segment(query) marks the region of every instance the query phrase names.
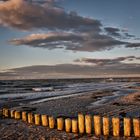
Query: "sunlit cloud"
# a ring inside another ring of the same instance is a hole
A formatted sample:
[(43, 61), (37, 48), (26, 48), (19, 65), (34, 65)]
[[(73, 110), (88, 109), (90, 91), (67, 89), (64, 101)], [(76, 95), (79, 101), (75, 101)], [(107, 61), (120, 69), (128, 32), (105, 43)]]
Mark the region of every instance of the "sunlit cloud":
[(90, 32), (82, 33), (80, 34), (76, 32), (71, 33), (65, 32), (48, 32), (50, 33), (42, 34), (32, 34), (23, 38), (18, 39), (14, 39), (9, 42), (15, 45), (27, 45), (33, 47), (37, 47), (49, 49), (54, 49), (58, 48), (63, 49), (77, 51), (96, 51), (109, 50), (113, 48), (115, 47), (113, 46), (122, 45), (126, 43), (121, 41), (120, 41), (106, 35), (95, 34)]
[[(78, 15), (75, 11), (67, 12), (66, 13), (65, 9), (57, 5), (57, 0), (52, 0), (42, 1), (42, 4), (38, 1), (33, 1), (31, 2), (27, 0), (10, 0), (0, 4), (0, 25), (4, 26), (16, 28), (20, 30), (28, 30), (37, 28), (38, 29), (47, 29), (46, 33), (42, 34), (32, 34), (22, 38), (15, 38), (9, 42), (15, 45), (28, 45), (26, 46), (45, 48), (50, 50), (53, 49), (63, 49), (75, 51), (85, 51), (89, 52), (109, 50), (113, 49), (115, 47), (120, 47), (122, 46), (132, 48), (138, 48), (140, 43), (132, 43), (124, 41), (120, 38), (129, 38), (133, 36), (126, 32), (125, 32), (120, 29), (116, 27), (103, 27), (102, 23), (99, 20)], [(106, 33), (103, 32), (106, 31)]]
[(101, 25), (100, 21), (84, 17), (79, 16), (76, 12), (71, 12), (67, 13), (64, 9), (54, 4), (54, 1), (46, 1), (43, 5), (38, 3), (22, 0), (10, 0), (0, 4), (0, 24), (4, 26), (8, 26), (13, 27), (19, 29), (27, 30), (28, 29), (39, 28), (58, 29), (70, 29), (83, 27), (85, 26), (91, 28), (89, 29), (99, 30), (99, 28)]

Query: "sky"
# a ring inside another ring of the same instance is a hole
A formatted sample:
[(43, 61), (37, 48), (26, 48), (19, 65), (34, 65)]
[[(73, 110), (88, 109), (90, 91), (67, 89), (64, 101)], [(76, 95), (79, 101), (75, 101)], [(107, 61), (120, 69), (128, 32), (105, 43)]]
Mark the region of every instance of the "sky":
[(0, 0), (0, 79), (11, 79), (44, 78), (63, 78), (84, 77), (123, 76), (140, 76), (140, 20), (139, 16), (140, 10), (140, 0), (61, 0)]

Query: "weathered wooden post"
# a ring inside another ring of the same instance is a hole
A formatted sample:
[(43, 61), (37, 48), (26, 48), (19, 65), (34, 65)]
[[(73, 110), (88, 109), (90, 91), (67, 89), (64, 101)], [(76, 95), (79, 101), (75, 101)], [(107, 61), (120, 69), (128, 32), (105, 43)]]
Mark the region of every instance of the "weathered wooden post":
[(78, 123), (79, 133), (82, 134), (84, 133), (85, 128), (84, 115), (80, 113), (79, 115), (78, 113)]
[(69, 133), (71, 132), (72, 124), (71, 120), (72, 119), (69, 118), (65, 119), (65, 131)]
[(15, 110), (11, 110), (10, 113), (10, 117), (13, 118), (14, 118), (15, 114)]
[(19, 111), (15, 111), (15, 119), (21, 119), (21, 112)]
[(60, 131), (64, 129), (64, 119), (62, 118), (57, 118), (57, 130), (61, 130)]
[(5, 108), (2, 108), (2, 114), (4, 117), (5, 112)]
[(23, 111), (22, 114), (22, 119), (23, 121), (27, 121), (27, 112)]
[(113, 117), (112, 120), (113, 132), (113, 136), (119, 136), (120, 132), (120, 119), (117, 117)]
[(41, 115), (42, 126), (48, 126), (49, 125), (48, 120), (48, 116), (46, 115)]
[(41, 121), (40, 116), (40, 114), (36, 114), (34, 115), (35, 121), (35, 125), (40, 125)]
[(3, 115), (3, 111), (4, 110), (0, 109), (0, 117), (4, 116)]
[(53, 129), (55, 126), (55, 120), (53, 116), (49, 116), (49, 128)]
[(131, 119), (129, 118), (124, 118), (124, 122), (123, 120), (124, 124), (124, 136), (129, 137), (131, 133)]
[(5, 108), (3, 108), (2, 111), (2, 115), (5, 116)]
[(107, 117), (103, 117), (103, 135), (105, 136), (109, 136), (109, 118)]
[(93, 118), (94, 122), (94, 131), (96, 136), (100, 136), (101, 134), (101, 117), (99, 115), (95, 115)]
[(78, 133), (78, 121), (76, 119), (72, 119), (72, 133)]
[(28, 123), (33, 124), (34, 122), (34, 117), (32, 113), (28, 113)]
[(140, 137), (140, 120), (136, 118), (134, 118), (133, 121), (133, 126), (134, 136), (136, 137)]
[(9, 109), (5, 109), (4, 114), (4, 116), (8, 118), (9, 116)]
[(91, 115), (85, 115), (85, 129), (87, 134), (91, 134), (92, 132), (92, 122)]

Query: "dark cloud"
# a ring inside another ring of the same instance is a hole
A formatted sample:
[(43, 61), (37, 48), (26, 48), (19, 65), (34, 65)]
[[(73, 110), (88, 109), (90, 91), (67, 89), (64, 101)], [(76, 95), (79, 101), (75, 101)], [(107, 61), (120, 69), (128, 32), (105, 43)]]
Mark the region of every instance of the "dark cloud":
[(133, 61), (134, 63), (134, 60), (140, 60), (140, 57), (130, 56), (126, 56), (128, 57), (120, 57), (113, 59), (99, 59), (85, 58), (75, 60), (75, 62), (86, 63), (94, 64), (95, 65), (99, 65), (97, 66), (102, 65), (102, 66), (113, 65), (111, 66), (115, 65), (113, 66), (119, 65), (123, 64), (121, 65), (127, 64), (123, 61), (130, 61), (128, 62), (132, 61), (131, 62)]
[(135, 35), (132, 35), (126, 32), (127, 33), (124, 33), (125, 36), (129, 38), (135, 38)]
[(106, 31), (108, 35), (122, 39), (129, 39), (134, 38), (135, 40), (135, 35), (133, 35), (129, 34), (127, 30), (119, 29), (121, 28), (109, 27), (105, 27), (104, 30)]
[(4, 72), (0, 73), (0, 79), (35, 79), (40, 78), (38, 79), (45, 78), (83, 78), (90, 77), (88, 78), (95, 77), (102, 77), (107, 76), (105, 77), (114, 76), (136, 76), (140, 75), (140, 64), (135, 64), (131, 63), (131, 64), (120, 63), (116, 65), (104, 65), (106, 66), (100, 65), (85, 65), (63, 64), (48, 66), (49, 65), (35, 66), (24, 67), (20, 68), (12, 69), (8, 72)]
[(74, 12), (66, 13), (63, 8), (59, 7), (55, 5), (53, 0), (48, 1), (44, 4), (43, 5), (37, 4), (33, 2), (32, 3), (28, 1), (22, 0), (10, 0), (0, 4), (0, 24), (6, 26), (8, 26), (20, 29), (26, 29), (24, 30), (35, 28), (39, 28), (58, 29), (65, 29), (80, 28), (85, 26), (95, 31), (99, 31), (100, 29), (101, 24), (100, 21), (92, 19), (79, 16), (76, 12)]
[(130, 43), (125, 47), (132, 48), (139, 48), (140, 47), (140, 43)]
[(51, 32), (53, 33), (41, 34), (33, 34), (25, 37), (21, 39), (14, 39), (9, 42), (15, 45), (28, 45), (33, 47), (37, 47), (51, 49), (62, 48), (67, 50), (80, 51), (94, 51), (109, 50), (113, 48), (117, 45), (122, 45), (126, 43), (124, 42), (122, 42), (106, 35), (95, 34), (90, 32), (82, 33), (77, 33), (59, 32)]
[(120, 32), (119, 34), (120, 30), (119, 28), (110, 27), (106, 27), (104, 28), (105, 30), (108, 34), (109, 35), (117, 37), (121, 37), (121, 36)]

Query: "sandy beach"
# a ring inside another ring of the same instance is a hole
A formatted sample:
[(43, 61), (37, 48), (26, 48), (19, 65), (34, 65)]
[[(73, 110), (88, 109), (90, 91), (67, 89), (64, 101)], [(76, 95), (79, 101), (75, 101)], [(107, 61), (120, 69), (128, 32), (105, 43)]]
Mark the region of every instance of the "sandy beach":
[[(121, 118), (124, 117), (140, 117), (140, 107), (139, 109), (140, 101), (139, 103), (140, 97), (140, 91), (139, 87), (134, 86), (132, 87), (127, 87), (127, 89), (123, 90), (105, 89), (88, 92), (84, 92), (81, 94), (76, 95), (72, 96), (64, 97), (56, 99), (54, 98), (50, 100), (43, 102), (31, 104), (26, 105), (26, 101), (22, 101), (22, 106), (17, 98), (17, 101), (2, 102), (0, 103), (4, 106), (10, 107), (8, 108), (12, 109), (29, 112), (43, 114), (52, 115), (56, 118), (61, 116), (64, 118), (76, 118), (78, 114), (78, 113), (89, 114), (93, 115), (98, 114), (102, 116), (108, 116), (110, 117), (117, 116)], [(52, 130), (47, 127), (37, 126), (28, 124), (21, 121), (18, 121), (10, 119), (2, 119), (1, 117), (0, 122), (0, 140), (13, 140), (17, 139), (18, 140), (46, 140), (44, 139), (51, 140), (59, 140), (78, 139), (83, 140), (92, 139), (90, 140), (107, 139), (103, 137), (98, 138), (92, 135), (91, 136), (74, 134), (70, 133), (66, 133), (63, 131), (61, 132), (56, 130)], [(114, 138), (113, 137), (109, 137), (109, 139), (113, 140)], [(129, 138), (132, 140), (135, 138)], [(126, 139), (124, 138), (118, 138), (121, 139)]]

